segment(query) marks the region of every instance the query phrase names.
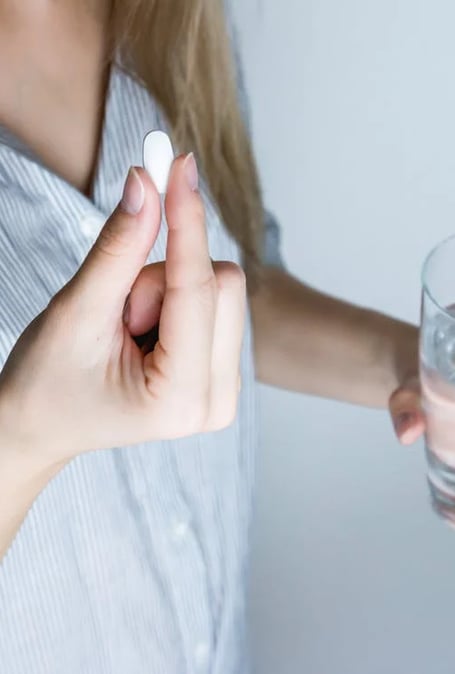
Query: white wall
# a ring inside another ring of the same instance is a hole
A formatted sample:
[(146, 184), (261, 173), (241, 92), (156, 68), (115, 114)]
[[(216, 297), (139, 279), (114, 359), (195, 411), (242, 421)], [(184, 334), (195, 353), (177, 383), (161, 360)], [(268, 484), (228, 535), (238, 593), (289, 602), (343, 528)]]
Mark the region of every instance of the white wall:
[[(319, 288), (414, 321), (418, 318), (420, 264), (429, 245), (455, 230), (455, 4), (450, 0), (236, 0), (242, 31), (245, 62), (253, 112), (255, 143), (268, 203), (283, 223), (285, 257), (291, 270)], [(252, 640), (256, 674), (453, 674), (455, 663), (453, 654), (455, 591), (455, 534), (433, 516), (428, 505), (422, 446), (406, 451), (396, 443), (385, 414), (265, 389), (261, 391), (263, 436), (258, 465), (258, 495), (254, 536), (251, 599)]]

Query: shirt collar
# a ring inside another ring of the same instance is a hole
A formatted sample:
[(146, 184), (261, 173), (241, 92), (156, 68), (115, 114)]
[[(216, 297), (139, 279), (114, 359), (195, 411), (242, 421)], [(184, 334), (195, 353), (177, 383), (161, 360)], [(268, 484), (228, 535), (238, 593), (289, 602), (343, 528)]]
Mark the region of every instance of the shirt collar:
[[(87, 197), (69, 183), (46, 167), (37, 155), (20, 139), (5, 127), (0, 125), (0, 180), (9, 185), (14, 185), (16, 190), (23, 191), (30, 197), (52, 197), (52, 192), (65, 190), (66, 196), (72, 195), (74, 203), (79, 205), (78, 209), (93, 210), (107, 217), (111, 213), (120, 197), (123, 185), (128, 169), (132, 165), (142, 165), (142, 141), (145, 134), (152, 128), (166, 129), (166, 122), (164, 116), (144, 88), (118, 64), (114, 63), (111, 68), (107, 91), (101, 136), (95, 168), (91, 196)], [(43, 183), (26, 179), (29, 171), (36, 175), (37, 168), (46, 179), (46, 194), (37, 195), (36, 191), (42, 189)]]

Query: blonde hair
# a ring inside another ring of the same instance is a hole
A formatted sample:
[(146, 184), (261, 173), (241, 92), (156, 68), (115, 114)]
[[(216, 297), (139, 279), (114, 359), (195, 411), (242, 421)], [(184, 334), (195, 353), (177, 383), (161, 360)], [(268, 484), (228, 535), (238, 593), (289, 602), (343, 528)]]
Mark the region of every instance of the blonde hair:
[(263, 214), (259, 181), (250, 142), (238, 102), (237, 84), (231, 44), (226, 27), (223, 0), (112, 0), (113, 49), (119, 49), (128, 68), (147, 88), (165, 112), (176, 143), (182, 152), (194, 151), (223, 221), (242, 249), (245, 268), (250, 281), (259, 278), (262, 242)]

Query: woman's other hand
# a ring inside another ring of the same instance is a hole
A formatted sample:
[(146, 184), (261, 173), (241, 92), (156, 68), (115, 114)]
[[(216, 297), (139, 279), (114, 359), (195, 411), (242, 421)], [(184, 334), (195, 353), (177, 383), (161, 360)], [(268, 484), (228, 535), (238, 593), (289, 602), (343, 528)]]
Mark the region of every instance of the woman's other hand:
[[(41, 453), (49, 462), (63, 461), (84, 451), (159, 439), (173, 438), (225, 428), (235, 417), (239, 386), (239, 364), (245, 313), (245, 279), (242, 270), (232, 263), (212, 263), (209, 255), (203, 203), (198, 190), (197, 170), (193, 155), (174, 160), (165, 207), (169, 231), (165, 263), (143, 267), (157, 236), (161, 219), (160, 199), (152, 182), (143, 168), (130, 171), (121, 203), (108, 221), (79, 271), (23, 333), (10, 355), (0, 376), (0, 432), (4, 441), (26, 452)], [(159, 321), (159, 339), (152, 352), (146, 353), (137, 346), (134, 337), (150, 330)]]
[(405, 445), (409, 445), (415, 442), (425, 431), (425, 419), (421, 405), (421, 394), (418, 374), (407, 377), (404, 382), (392, 395), (389, 402), (389, 407), (395, 431), (400, 442)]

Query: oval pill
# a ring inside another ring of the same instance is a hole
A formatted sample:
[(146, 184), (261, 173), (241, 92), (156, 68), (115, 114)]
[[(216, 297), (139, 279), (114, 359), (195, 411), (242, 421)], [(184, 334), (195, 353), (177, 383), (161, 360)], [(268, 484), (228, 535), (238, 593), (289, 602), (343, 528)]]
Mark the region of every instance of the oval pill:
[(157, 130), (149, 132), (145, 137), (143, 144), (143, 166), (152, 179), (159, 193), (164, 194), (166, 193), (170, 171), (174, 157), (174, 153), (171, 141), (168, 135), (164, 131)]

